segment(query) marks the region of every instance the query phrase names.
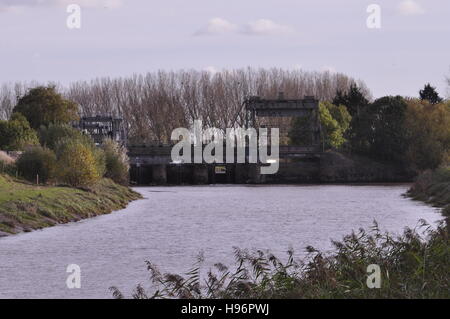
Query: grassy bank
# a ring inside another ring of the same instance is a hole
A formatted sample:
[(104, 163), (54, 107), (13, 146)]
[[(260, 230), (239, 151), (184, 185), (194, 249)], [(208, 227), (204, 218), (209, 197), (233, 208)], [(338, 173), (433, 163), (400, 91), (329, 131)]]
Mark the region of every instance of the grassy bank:
[(413, 198), (428, 203), (437, 207), (442, 207), (443, 216), (450, 217), (450, 168), (443, 168), (433, 171), (427, 171), (420, 176), (409, 192), (409, 195)]
[(103, 179), (94, 187), (88, 190), (65, 187), (56, 187), (38, 186), (4, 175), (0, 175), (0, 236), (19, 233), (79, 220), (107, 213), (120, 209), (125, 208), (130, 201), (140, 198), (140, 195), (128, 188), (118, 185), (107, 179)]

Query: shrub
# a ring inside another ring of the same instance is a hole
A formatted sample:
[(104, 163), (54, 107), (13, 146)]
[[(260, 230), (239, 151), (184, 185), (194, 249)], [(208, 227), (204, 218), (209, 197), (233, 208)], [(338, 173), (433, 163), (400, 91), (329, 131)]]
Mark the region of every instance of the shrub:
[(0, 149), (12, 151), (22, 150), (31, 145), (38, 145), (38, 140), (36, 132), (31, 128), (29, 123), (25, 117), (19, 113), (14, 113), (9, 121), (0, 121)]
[(17, 171), (17, 169), (14, 163), (7, 162), (3, 161), (0, 157), (0, 174), (7, 174), (11, 176), (15, 176)]
[(39, 131), (39, 138), (41, 145), (50, 148), (48, 149), (56, 150), (57, 145), (61, 142), (65, 140), (78, 140), (83, 139), (83, 134), (78, 130), (66, 124), (51, 124), (47, 127), (42, 125)]
[(128, 157), (126, 153), (126, 149), (120, 145), (116, 142), (110, 139), (106, 139), (102, 145), (102, 149), (104, 150), (106, 165), (106, 172), (105, 177), (112, 179), (115, 182), (119, 184), (126, 185), (128, 184), (129, 178), (128, 171), (129, 173), (129, 161)]
[(414, 184), (409, 191), (408, 194), (412, 197), (416, 199), (426, 201), (437, 206), (447, 208), (443, 210), (448, 213), (450, 210), (450, 167), (443, 167), (433, 171), (429, 170), (426, 171), (419, 176)]
[(103, 175), (104, 171), (104, 164), (101, 153), (95, 150), (88, 145), (77, 140), (73, 141), (66, 141), (58, 146), (57, 159), (58, 157), (57, 172), (58, 180), (63, 183), (75, 187), (82, 187), (89, 186), (96, 183)]
[(26, 150), (17, 160), (16, 165), (20, 175), (26, 179), (33, 182), (36, 181), (37, 176), (39, 176), (39, 182), (46, 183), (53, 179), (55, 175), (56, 161), (56, 156), (52, 150), (38, 146)]

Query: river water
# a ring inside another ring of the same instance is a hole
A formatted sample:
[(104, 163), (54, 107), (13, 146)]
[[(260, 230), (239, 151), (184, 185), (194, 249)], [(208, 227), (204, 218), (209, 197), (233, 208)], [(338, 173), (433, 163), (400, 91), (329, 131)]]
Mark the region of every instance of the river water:
[[(128, 208), (111, 214), (29, 233), (12, 236), (0, 239), (0, 298), (111, 298), (109, 287), (115, 285), (128, 296), (138, 282), (148, 287), (148, 275), (144, 261), (148, 260), (157, 265), (164, 272), (184, 273), (193, 265), (199, 252), (203, 252), (207, 266), (219, 261), (229, 265), (233, 260), (233, 246), (245, 249), (267, 249), (281, 257), (285, 257), (287, 249), (292, 247), (300, 258), (308, 244), (325, 251), (331, 248), (330, 239), (340, 239), (353, 230), (372, 225), (373, 220), (377, 220), (383, 230), (399, 233), (406, 227), (415, 227), (422, 218), (433, 224), (442, 218), (436, 209), (403, 197), (408, 185), (350, 186), (322, 186), (231, 186), (163, 187), (136, 188), (146, 198), (130, 204)], [(66, 283), (67, 276), (66, 269), (69, 264), (78, 264), (81, 270), (81, 289), (68, 289)]]

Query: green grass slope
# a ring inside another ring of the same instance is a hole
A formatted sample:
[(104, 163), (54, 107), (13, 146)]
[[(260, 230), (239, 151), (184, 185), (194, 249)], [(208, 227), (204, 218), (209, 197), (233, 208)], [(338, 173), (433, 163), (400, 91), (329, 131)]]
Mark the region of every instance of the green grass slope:
[(139, 194), (126, 187), (118, 185), (108, 179), (104, 179), (95, 186), (88, 190), (65, 187), (36, 186), (6, 175), (0, 175), (0, 236), (30, 231), (69, 222), (78, 221), (82, 219), (109, 213), (113, 211), (125, 208), (129, 202), (141, 198)]

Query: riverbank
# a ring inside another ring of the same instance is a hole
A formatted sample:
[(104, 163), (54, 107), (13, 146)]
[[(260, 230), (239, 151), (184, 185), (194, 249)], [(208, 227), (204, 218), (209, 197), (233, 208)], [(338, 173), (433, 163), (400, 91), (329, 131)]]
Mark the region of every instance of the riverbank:
[(442, 212), (445, 217), (450, 218), (450, 168), (441, 168), (434, 171), (428, 171), (419, 176), (417, 180), (408, 193), (411, 198), (422, 201), (437, 207), (442, 208)]
[(65, 187), (38, 186), (4, 175), (0, 175), (0, 237), (34, 230), (79, 220), (109, 213), (113, 211), (125, 208), (132, 201), (141, 198), (141, 195), (126, 187), (116, 184), (110, 180), (104, 179), (88, 190)]

